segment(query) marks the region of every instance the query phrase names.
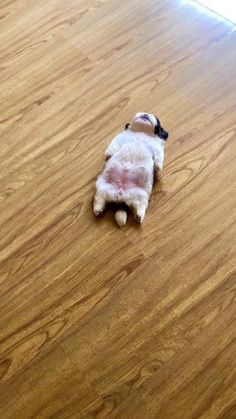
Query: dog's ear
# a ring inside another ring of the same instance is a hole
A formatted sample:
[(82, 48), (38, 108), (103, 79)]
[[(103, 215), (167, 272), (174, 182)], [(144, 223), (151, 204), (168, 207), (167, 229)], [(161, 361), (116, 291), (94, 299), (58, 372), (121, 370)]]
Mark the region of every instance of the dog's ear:
[(127, 122), (125, 125), (125, 130), (127, 130), (130, 126), (129, 122), (128, 124)]
[(169, 135), (167, 131), (161, 127), (161, 125), (159, 120), (156, 116), (156, 122), (157, 120), (154, 130), (154, 134), (159, 136), (162, 139), (166, 141), (167, 140)]
[(160, 138), (166, 141), (167, 140), (169, 135), (167, 131), (161, 127), (160, 128), (158, 135)]

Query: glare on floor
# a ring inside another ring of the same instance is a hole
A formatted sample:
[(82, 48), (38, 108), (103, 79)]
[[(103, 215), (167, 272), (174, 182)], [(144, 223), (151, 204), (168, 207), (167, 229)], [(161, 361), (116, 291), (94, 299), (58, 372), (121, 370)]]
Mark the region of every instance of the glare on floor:
[(236, 1), (232, 0), (197, 0), (197, 1), (211, 10), (216, 12), (218, 14), (235, 23), (236, 23)]

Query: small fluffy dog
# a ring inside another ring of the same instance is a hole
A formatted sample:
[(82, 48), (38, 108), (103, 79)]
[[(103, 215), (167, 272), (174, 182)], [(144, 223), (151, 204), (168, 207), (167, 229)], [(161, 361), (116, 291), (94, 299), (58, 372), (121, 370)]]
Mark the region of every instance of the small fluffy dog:
[[(108, 203), (126, 204), (133, 212), (135, 220), (140, 223), (143, 221), (151, 194), (155, 177), (155, 173), (162, 170), (164, 158), (164, 146), (168, 136), (168, 132), (163, 129), (158, 118), (155, 115), (147, 113), (137, 113), (130, 124), (126, 124), (125, 130), (118, 134), (110, 144), (105, 152), (106, 161), (102, 172), (98, 177), (96, 183), (96, 192), (93, 205), (94, 213), (97, 216), (101, 214)], [(127, 218), (127, 211), (118, 207), (114, 217), (120, 227), (126, 224)]]

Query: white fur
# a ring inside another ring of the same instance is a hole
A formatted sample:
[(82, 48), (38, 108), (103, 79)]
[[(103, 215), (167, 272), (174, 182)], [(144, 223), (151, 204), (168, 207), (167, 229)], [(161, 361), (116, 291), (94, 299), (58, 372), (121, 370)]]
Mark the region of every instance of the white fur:
[[(134, 118), (129, 129), (117, 134), (105, 151), (106, 162), (102, 172), (98, 177), (96, 183), (96, 192), (94, 200), (94, 214), (98, 215), (103, 212), (107, 203), (110, 202), (125, 203), (133, 210), (135, 218), (138, 222), (142, 222), (144, 218), (152, 190), (154, 178), (154, 171), (162, 170), (164, 159), (164, 141), (157, 136), (153, 134), (154, 125), (156, 121), (152, 114), (149, 114), (149, 121), (143, 121), (139, 119), (142, 113), (138, 113)], [(120, 171), (122, 170), (132, 173), (139, 178), (143, 178), (143, 184), (126, 189), (108, 182), (108, 174), (112, 171)], [(118, 224), (119, 216), (116, 217)]]

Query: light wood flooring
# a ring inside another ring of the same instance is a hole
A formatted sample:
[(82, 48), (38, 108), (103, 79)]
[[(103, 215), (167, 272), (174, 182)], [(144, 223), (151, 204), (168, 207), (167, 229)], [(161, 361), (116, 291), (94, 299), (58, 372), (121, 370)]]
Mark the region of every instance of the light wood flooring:
[[(189, 1), (170, 0), (1, 0), (0, 7), (0, 347), (0, 419), (54, 418), (163, 419), (236, 419), (236, 31), (233, 25)], [(103, 164), (105, 147), (136, 111), (156, 112), (170, 134), (161, 182), (155, 187), (144, 224), (140, 228), (130, 220), (125, 229), (118, 229), (110, 211), (100, 221), (94, 218), (91, 207), (95, 179)]]

